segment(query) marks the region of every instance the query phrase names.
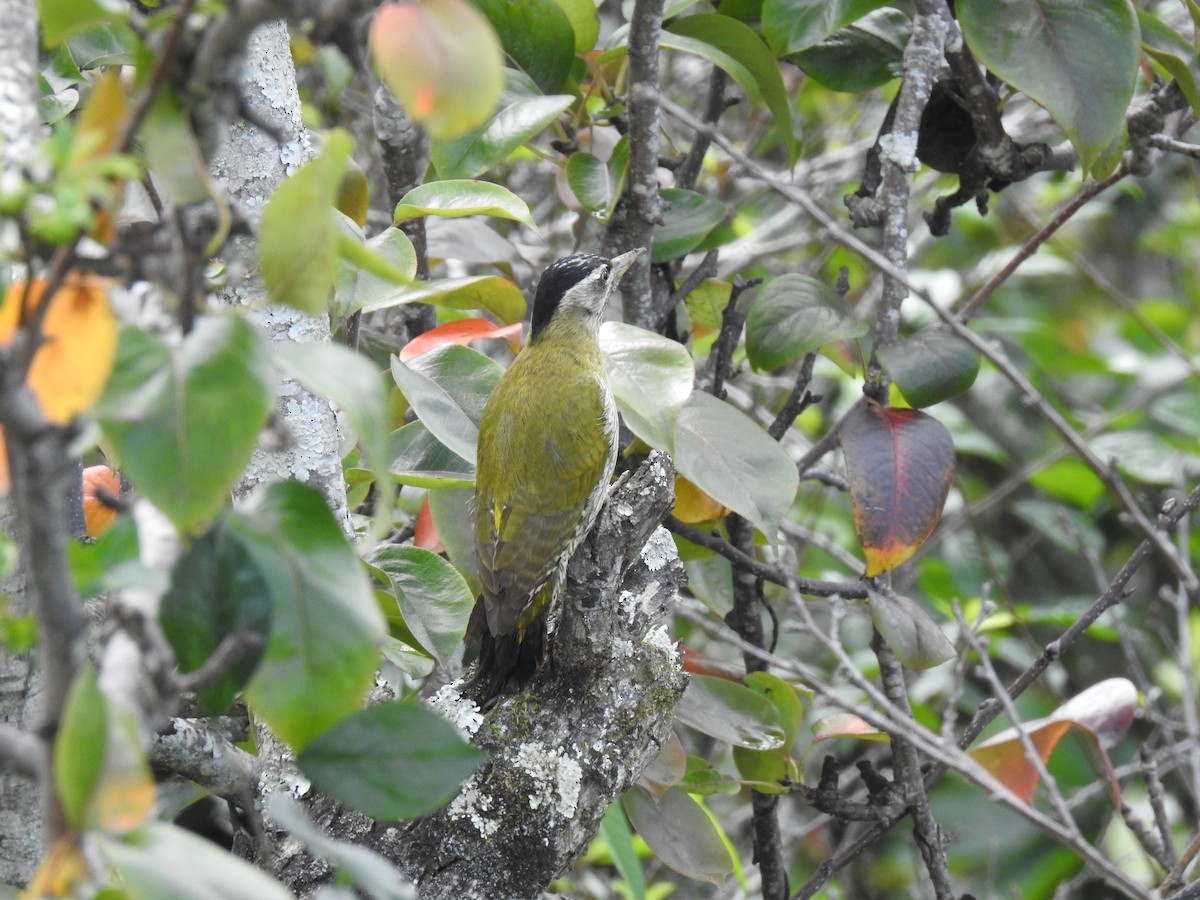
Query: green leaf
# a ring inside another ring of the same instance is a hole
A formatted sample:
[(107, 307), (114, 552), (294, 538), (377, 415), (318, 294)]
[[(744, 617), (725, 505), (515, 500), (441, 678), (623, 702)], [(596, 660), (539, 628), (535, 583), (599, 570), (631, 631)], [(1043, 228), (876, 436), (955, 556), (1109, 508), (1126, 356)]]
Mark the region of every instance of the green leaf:
[(366, 304), (363, 308), (364, 313), (412, 303), (428, 303), (455, 309), (485, 309), (507, 324), (521, 321), (525, 315), (526, 305), (524, 296), (518, 287), (507, 279), (497, 276), (469, 276), (421, 282), (394, 291), (382, 298)]
[(674, 438), (674, 457), (679, 473), (720, 503), (746, 517), (767, 534), (772, 533), (789, 509), (796, 495), (799, 479), (794, 462), (759, 424), (734, 407), (702, 392), (693, 392), (678, 414)]
[(831, 35), (819, 44), (786, 57), (817, 82), (833, 90), (856, 93), (867, 91), (901, 76), (903, 72), (903, 55), (911, 30), (911, 20), (898, 9), (886, 8), (877, 10)]
[(1153, 14), (1138, 7), (1137, 12), (1143, 49), (1170, 77), (1175, 79), (1194, 112), (1200, 112), (1200, 95), (1193, 70), (1198, 61), (1196, 48), (1173, 29), (1169, 27)]
[(811, 47), (823, 41), (838, 30), (884, 5), (883, 0), (764, 0), (762, 8), (762, 27), (767, 43), (775, 54), (781, 56)]
[(55, 47), (71, 36), (101, 25), (124, 19), (128, 14), (128, 7), (116, 0), (37, 0), (38, 20), (44, 47)]
[(553, 0), (472, 0), (473, 4), (485, 14), (495, 30), (506, 53), (521, 71), (530, 77), (544, 93), (551, 93), (562, 88), (570, 73), (574, 60), (576, 39), (571, 22), (563, 8)]
[(393, 480), (400, 484), (427, 488), (450, 487), (471, 487), (474, 483), (474, 466), (449, 448), (430, 433), (423, 422), (417, 421), (404, 426), (392, 433), (390, 454), (392, 458), (390, 473)]
[[(747, 25), (726, 15), (703, 13), (680, 18), (666, 26), (668, 32), (699, 41), (740, 64), (733, 69), (726, 69), (748, 95), (752, 95), (754, 87), (760, 92), (780, 131), (788, 150), (790, 160), (794, 161), (798, 149), (792, 126), (791, 106), (776, 60), (761, 38)], [(739, 70), (748, 73), (752, 79), (751, 87), (738, 80)], [(710, 60), (725, 68), (717, 58)]]
[[(805, 706), (797, 690), (779, 677), (766, 672), (750, 672), (743, 678), (747, 686), (764, 697), (776, 707), (784, 737), (782, 745), (778, 748), (758, 750), (735, 746), (732, 751), (735, 764), (743, 778), (757, 783), (755, 789), (770, 793), (787, 793), (790, 789), (787, 785), (788, 780), (803, 780), (791, 758), (797, 738), (801, 733), (805, 712)], [(811, 707), (811, 690), (806, 694)], [(774, 789), (767, 789), (764, 785), (775, 785)]]
[(503, 373), (502, 368), (488, 357), (470, 348), (456, 344), (446, 344), (420, 355), (405, 365), (396, 357), (392, 357), (392, 371), (395, 381), (420, 419), (436, 438), (473, 466), (478, 435), (478, 424), (488, 397)]
[(121, 841), (104, 834), (96, 834), (99, 849), (134, 897), (171, 897), (180, 900), (208, 900), (219, 897), (223, 900), (291, 900), (293, 894), (261, 870), (210, 841), (170, 824), (153, 822)]
[[(407, 235), (398, 228), (388, 227), (371, 239), (363, 241), (362, 234), (355, 223), (341, 215), (337, 221), (342, 231), (339, 242), (340, 258), (337, 270), (334, 314), (337, 318), (347, 316), (367, 305), (384, 299), (396, 293), (398, 284), (409, 285), (415, 280), (417, 264), (415, 249)], [(345, 240), (349, 235), (361, 242), (361, 251), (347, 254)]]
[(697, 247), (726, 217), (728, 212), (724, 204), (693, 191), (673, 188), (663, 188), (660, 192), (664, 205), (662, 223), (655, 227), (653, 234), (652, 253), (652, 263), (659, 264), (681, 257)]
[(299, 756), (296, 763), (320, 791), (376, 820), (389, 821), (413, 818), (441, 807), (455, 795), (461, 783), (486, 759), (486, 755), (463, 740), (449, 723), (416, 701), (381, 703), (355, 713), (314, 740)]
[(629, 790), (621, 798), (622, 806), (630, 821), (660, 861), (683, 875), (721, 885), (734, 868), (730, 854), (711, 820), (696, 800), (682, 790), (671, 788), (656, 802), (640, 789)]
[(760, 750), (774, 749), (783, 745), (785, 738), (778, 711), (774, 704), (759, 693), (739, 683), (718, 677), (692, 674), (689, 679), (687, 690), (676, 708), (677, 719), (698, 730), (729, 744)]
[(53, 762), (55, 784), (67, 823), (78, 829), (85, 828), (88, 809), (104, 768), (108, 727), (105, 700), (97, 685), (95, 674), (90, 666), (84, 666), (77, 675), (68, 694), (54, 745)]
[(138, 134), (139, 140), (145, 151), (148, 165), (154, 174), (156, 184), (172, 203), (182, 206), (200, 202), (216, 195), (206, 163), (193, 131), (187, 111), (170, 85), (164, 85), (148, 112), (145, 122)]
[(868, 604), (873, 625), (903, 665), (911, 669), (922, 670), (937, 666), (955, 657), (955, 649), (938, 624), (921, 606), (911, 599), (901, 594), (885, 595), (868, 588)]
[(230, 518), (230, 529), (250, 554), (268, 584), (271, 606), (271, 630), (259, 668), (245, 693), (254, 710), (296, 750), (339, 720), (360, 708), (373, 679), (385, 625), (367, 577), (319, 491), (297, 482), (280, 482), (267, 487)]
[(600, 23), (595, 3), (591, 0), (555, 0), (568, 19), (573, 30), (575, 54), (579, 55), (584, 54), (594, 49), (600, 33)]
[(1086, 173), (1091, 173), (1098, 158), (1120, 135), (1137, 76), (1140, 34), (1132, 0), (1090, 0), (1086, 4), (1071, 0), (963, 0), (955, 7), (964, 37), (974, 54), (989, 70), (1045, 107), (1077, 148)]
[(421, 3), (382, 5), (377, 9), (370, 33), (371, 56), (386, 83), (413, 120), (421, 123), (434, 141), (454, 138), (484, 122), (494, 109), (504, 85), (503, 55), (496, 34), (484, 15), (464, 0), (425, 0)]
[(250, 458), (258, 435), (272, 409), (276, 380), (269, 364), (267, 347), (254, 329), (238, 316), (203, 316), (179, 346), (169, 348), (144, 331), (130, 327), (122, 329), (114, 372), (97, 407), (97, 418), (138, 492), (162, 510), (183, 533), (212, 518), (226, 502), (229, 493)]
[(506, 188), (493, 183), (469, 179), (458, 179), (431, 182), (419, 186), (408, 192), (397, 205), (393, 223), (397, 225), (414, 218), (431, 215), (453, 218), (474, 215), (484, 215), (521, 222), (536, 231), (536, 227), (526, 203)]
[(911, 406), (921, 409), (965, 393), (973, 385), (981, 364), (980, 356), (972, 347), (942, 326), (930, 326), (894, 344), (877, 351), (878, 360)]
[(638, 327), (617, 322), (604, 322), (601, 327), (599, 339), (605, 366), (613, 393), (626, 426), (650, 445), (668, 452), (673, 452), (676, 417), (691, 393), (694, 379), (694, 366), (688, 350), (680, 343)]
[(375, 474), (377, 489), (382, 492), (376, 500), (376, 509), (380, 512), (376, 524), (383, 529), (389, 527), (394, 494), (393, 483), (388, 476), (391, 460), (388, 421), (388, 400), (382, 375), (374, 364), (364, 356), (338, 344), (290, 343), (275, 348), (275, 359), (281, 370), (312, 391), (332, 401), (344, 415), (353, 428), (366, 460)]
[(552, 95), (548, 96), (517, 97), (502, 105), (481, 127), (452, 140), (431, 142), (431, 154), (434, 165), (441, 178), (471, 178), (481, 175), (506, 159), (516, 150), (551, 125), (575, 101), (571, 95)]
[(1092, 451), (1103, 461), (1115, 459), (1120, 471), (1127, 477), (1149, 484), (1168, 486), (1182, 483), (1190, 473), (1200, 468), (1200, 456), (1175, 449), (1160, 435), (1149, 431), (1133, 430), (1111, 431), (1098, 436), (1091, 441)]
[(796, 274), (787, 274), (771, 280), (755, 297), (748, 313), (746, 325), (746, 347), (748, 359), (757, 370), (773, 370), (793, 361), (808, 353), (834, 341), (858, 337), (870, 330), (867, 323), (857, 321), (847, 309), (843, 299), (827, 285), (810, 277)]
[(368, 561), (388, 576), (405, 623), (414, 637), (439, 663), (446, 664), (461, 644), (476, 597), (458, 570), (439, 555), (414, 546), (380, 545)]
[(955, 449), (950, 434), (940, 422), (921, 411), (878, 407), (868, 403), (848, 413), (838, 434), (846, 463), (855, 527), (867, 558), (866, 577), (873, 577), (900, 564), (912, 556), (937, 525), (955, 471)]
[(608, 222), (625, 187), (628, 161), (628, 138), (623, 135), (614, 148), (607, 162), (603, 162), (588, 152), (577, 152), (567, 159), (566, 174), (569, 185), (585, 209), (604, 225)]
[(258, 244), (263, 279), (268, 289), (268, 301), (284, 303), (314, 315), (325, 310), (331, 296), (338, 254), (338, 231), (334, 210), (337, 192), (352, 150), (353, 141), (345, 131), (335, 129), (326, 134), (320, 154), (289, 177), (276, 189), (263, 211)]
[(92, 543), (71, 542), (68, 546), (68, 559), (77, 590), (81, 597), (92, 598), (105, 591), (141, 588), (159, 592), (164, 589), (166, 580), (162, 572), (144, 565), (140, 560), (137, 527), (132, 516), (118, 516), (108, 530)]
[[(214, 526), (191, 544), (173, 566), (170, 585), (162, 599), (158, 617), (164, 634), (171, 645), (181, 672), (192, 673), (206, 663), (227, 636), (240, 629), (265, 640), (270, 625), (271, 599), (267, 583), (248, 551), (230, 532), (225, 520), (219, 520)], [(261, 657), (261, 647), (246, 653), (220, 674), (218, 681), (198, 694), (197, 701), (202, 712), (211, 716), (223, 713), (254, 672)]]
[(466, 580), (472, 595), (477, 597), (481, 590), (477, 572), (477, 561), (475, 555), (475, 539), (473, 509), (473, 490), (469, 488), (440, 488), (429, 492), (430, 511), (436, 530), (450, 560)]
[(337, 867), (339, 875), (346, 875), (373, 900), (416, 900), (416, 889), (387, 859), (363, 846), (332, 839), (308, 819), (300, 805), (290, 797), (282, 793), (274, 793), (266, 800), (266, 812), (270, 819), (287, 829), (288, 833), (316, 855), (324, 858)]
[(600, 824), (599, 837), (607, 847), (612, 857), (614, 865), (628, 889), (631, 900), (645, 900), (646, 894), (645, 875), (633, 844), (633, 833), (619, 802), (612, 802), (606, 810)]

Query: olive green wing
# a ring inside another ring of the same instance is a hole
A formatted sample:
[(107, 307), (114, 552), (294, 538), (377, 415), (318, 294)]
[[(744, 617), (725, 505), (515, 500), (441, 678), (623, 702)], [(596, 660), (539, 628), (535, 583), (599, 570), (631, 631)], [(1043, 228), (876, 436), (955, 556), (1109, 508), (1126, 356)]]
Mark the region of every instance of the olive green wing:
[(526, 625), (521, 620), (532, 593), (552, 575), (583, 526), (593, 490), (611, 474), (611, 439), (606, 430), (602, 397), (597, 389), (594, 397), (576, 397), (573, 419), (578, 427), (521, 409), (499, 421), (481, 423), (475, 509), (476, 553), (489, 629), (493, 635), (507, 634)]

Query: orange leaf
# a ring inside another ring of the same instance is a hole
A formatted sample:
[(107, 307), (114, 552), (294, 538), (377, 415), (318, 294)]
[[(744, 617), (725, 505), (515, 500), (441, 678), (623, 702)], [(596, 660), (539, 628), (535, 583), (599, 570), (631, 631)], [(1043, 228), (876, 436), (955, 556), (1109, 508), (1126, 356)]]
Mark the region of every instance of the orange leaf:
[(477, 340), (488, 338), (498, 338), (507, 340), (513, 352), (519, 350), (522, 327), (521, 323), (501, 326), (483, 318), (469, 318), (437, 326), (419, 335), (404, 346), (398, 354), (401, 361), (406, 362), (426, 351), (445, 344), (453, 344), (467, 345)]
[[(90, 277), (72, 277), (51, 298), (42, 323), (42, 343), (35, 353), (28, 377), (28, 383), (49, 421), (64, 425), (92, 405), (99, 397), (111, 373), (115, 358), (118, 327), (101, 281)], [(9, 288), (0, 311), (0, 344), (9, 345), (21, 321), (20, 305), (26, 282), (16, 282)], [(26, 306), (27, 317), (40, 307), (44, 282), (39, 279), (34, 281)]]
[(682, 476), (677, 475), (675, 483), (675, 503), (672, 513), (679, 521), (690, 524), (712, 521), (725, 515), (729, 510)]
[(885, 733), (879, 731), (860, 717), (850, 713), (834, 713), (813, 724), (814, 739), (813, 743), (835, 738), (850, 737), (862, 740), (877, 741), (889, 741), (890, 737)]
[[(1105, 765), (1115, 804), (1120, 802), (1119, 789), (1112, 766), (1106, 751), (1122, 739), (1132, 721), (1137, 703), (1137, 691), (1132, 682), (1124, 678), (1112, 678), (1098, 683), (1065, 702), (1049, 716), (1024, 723), (1022, 727), (1043, 763), (1048, 761), (1057, 744), (1071, 727), (1079, 728), (1097, 746)], [(970, 751), (970, 755), (1016, 795), (1026, 802), (1031, 800), (1039, 783), (1040, 776), (1036, 768), (1026, 755), (1024, 745), (1016, 728), (1009, 728)]]
[(67, 835), (56, 840), (34, 874), (27, 888), (20, 896), (22, 900), (50, 897), (54, 898), (75, 896), (75, 888), (88, 879), (88, 868), (76, 835)]
[(95, 539), (105, 532), (117, 515), (121, 493), (119, 480), (115, 472), (105, 464), (84, 468), (82, 475), (83, 491), (83, 501), (87, 535)]
[(690, 674), (712, 676), (736, 682), (741, 682), (745, 674), (743, 667), (712, 658), (684, 644), (680, 644), (679, 649), (682, 656), (682, 669)]
[(912, 409), (891, 409), (869, 404), (851, 411), (838, 434), (845, 457), (855, 525), (867, 559), (866, 576), (871, 577), (896, 567), (914, 554), (937, 525), (955, 470), (955, 449), (949, 433), (935, 418)]

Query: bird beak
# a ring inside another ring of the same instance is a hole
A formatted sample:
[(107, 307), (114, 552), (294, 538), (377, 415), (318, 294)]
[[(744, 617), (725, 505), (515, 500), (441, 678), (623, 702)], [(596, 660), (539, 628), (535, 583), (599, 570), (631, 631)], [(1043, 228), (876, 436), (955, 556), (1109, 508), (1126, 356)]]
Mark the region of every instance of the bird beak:
[(647, 252), (644, 248), (637, 248), (632, 250), (611, 259), (612, 269), (612, 273), (610, 277), (611, 283), (616, 284), (622, 276), (632, 265), (638, 258)]

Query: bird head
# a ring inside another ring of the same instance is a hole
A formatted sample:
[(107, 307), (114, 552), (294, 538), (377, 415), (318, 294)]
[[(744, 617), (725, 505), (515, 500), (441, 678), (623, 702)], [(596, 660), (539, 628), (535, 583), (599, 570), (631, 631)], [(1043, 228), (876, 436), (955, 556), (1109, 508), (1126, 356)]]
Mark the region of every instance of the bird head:
[(551, 322), (573, 320), (576, 327), (583, 325), (593, 331), (598, 328), (604, 310), (616, 286), (625, 272), (645, 250), (638, 248), (611, 259), (591, 254), (576, 254), (556, 260), (545, 270), (536, 289), (531, 324), (530, 341), (535, 342), (542, 336)]

